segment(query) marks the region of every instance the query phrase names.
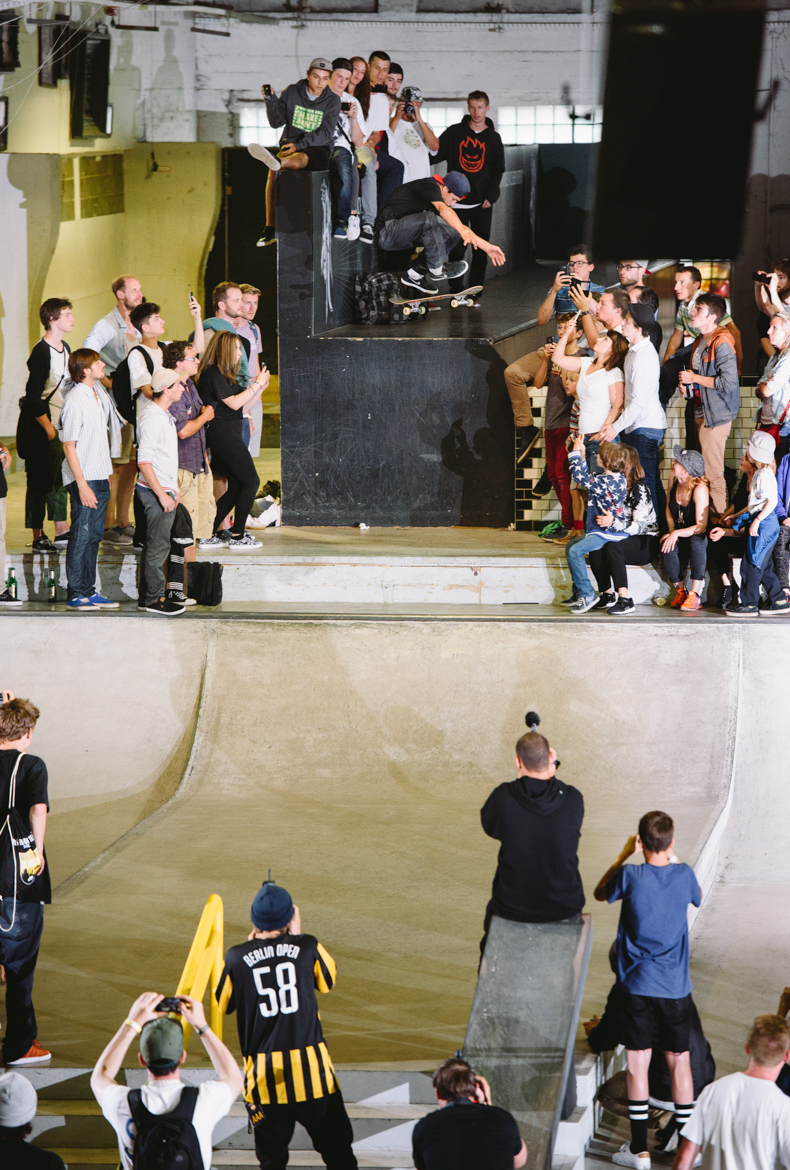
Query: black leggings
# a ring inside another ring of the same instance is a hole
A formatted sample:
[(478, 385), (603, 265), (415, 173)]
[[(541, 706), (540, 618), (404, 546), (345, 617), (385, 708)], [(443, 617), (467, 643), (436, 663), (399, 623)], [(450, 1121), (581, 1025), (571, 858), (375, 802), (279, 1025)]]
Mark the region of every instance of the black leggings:
[(645, 535), (632, 535), (621, 541), (609, 541), (601, 548), (589, 553), (589, 563), (600, 591), (605, 592), (610, 591), (610, 585), (616, 590), (628, 588), (627, 565), (641, 565), (651, 562), (650, 538)]
[(685, 579), (685, 568), (689, 566), (692, 580), (700, 580), (704, 579), (706, 569), (708, 540), (707, 535), (694, 535), (690, 537), (680, 537), (673, 552), (662, 553), (662, 558), (665, 569), (672, 582), (676, 583)]
[(246, 522), (257, 492), (260, 482), (252, 457), (243, 441), (240, 427), (237, 435), (235, 431), (213, 429), (209, 423), (209, 441), (214, 475), (227, 479), (228, 486), (226, 491), (217, 502), (214, 532), (218, 531), (227, 515), (234, 509), (232, 533), (235, 538), (243, 537)]

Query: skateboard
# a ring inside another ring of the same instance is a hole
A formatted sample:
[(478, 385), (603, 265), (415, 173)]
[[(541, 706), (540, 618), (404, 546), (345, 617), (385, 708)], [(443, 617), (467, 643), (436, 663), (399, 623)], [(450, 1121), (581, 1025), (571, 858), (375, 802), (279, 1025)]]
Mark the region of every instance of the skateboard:
[(426, 314), (429, 302), (438, 301), (449, 299), (452, 308), (473, 305), (473, 297), (482, 291), (483, 286), (474, 286), (454, 293), (436, 294), (420, 297), (413, 297), (406, 296), (389, 298), (390, 304), (398, 306), (400, 311), (399, 315), (406, 317), (413, 315), (421, 315)]

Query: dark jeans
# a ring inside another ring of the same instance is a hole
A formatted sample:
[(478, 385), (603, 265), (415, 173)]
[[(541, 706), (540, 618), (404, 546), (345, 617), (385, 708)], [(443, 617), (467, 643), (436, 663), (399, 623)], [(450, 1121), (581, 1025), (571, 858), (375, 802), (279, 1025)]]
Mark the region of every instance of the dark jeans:
[(164, 564), (171, 548), (171, 532), (177, 511), (165, 512), (158, 498), (152, 491), (137, 486), (135, 491), (145, 511), (146, 523), (146, 534), (144, 547), (140, 559), (140, 594), (146, 605), (151, 604), (164, 596), (166, 587)]
[(662, 560), (666, 571), (672, 582), (676, 583), (685, 579), (685, 569), (689, 567), (692, 580), (704, 580), (706, 568), (708, 539), (706, 535), (694, 535), (690, 537), (679, 537), (675, 549), (670, 552), (661, 552)]
[[(378, 204), (381, 208), (392, 193), (403, 184), (404, 167), (401, 161), (378, 149), (377, 156), (379, 163), (377, 172), (378, 180)], [(386, 142), (386, 134), (383, 138)]]
[[(3, 1061), (15, 1060), (27, 1053), (37, 1037), (37, 1025), (32, 999), (32, 989), (43, 927), (43, 904), (36, 902), (28, 903), (17, 901), (14, 915), (14, 901), (11, 897), (3, 900), (0, 906), (2, 961), (6, 974), (6, 1006), (7, 1022), (2, 1048)], [(9, 929), (13, 917), (14, 925)]]
[(294, 1131), (295, 1123), (299, 1122), (307, 1131), (316, 1150), (323, 1159), (328, 1170), (355, 1170), (357, 1162), (351, 1147), (353, 1140), (352, 1126), (347, 1114), (340, 1089), (336, 1088), (335, 1092), (317, 1100), (293, 1104), (274, 1104), (262, 1106), (264, 1117), (254, 1128), (254, 1135), (256, 1154), (262, 1170), (284, 1170), (288, 1162), (288, 1146)]
[(681, 371), (690, 368), (691, 351), (694, 346), (690, 345), (682, 346), (660, 367), (659, 398), (662, 406), (666, 407), (678, 389), (678, 378)]
[(759, 566), (754, 564), (744, 556), (741, 562), (741, 580), (740, 599), (742, 605), (759, 605), (760, 585), (765, 589), (770, 601), (773, 603), (785, 597), (784, 592), (773, 566), (773, 544), (768, 550)]
[(446, 262), (450, 251), (461, 240), (458, 232), (445, 223), (441, 218), (432, 212), (418, 212), (385, 223), (378, 233), (377, 243), (384, 251), (398, 251), (420, 244), (424, 249), (425, 261), (430, 269), (440, 269)]
[(96, 593), (96, 578), (98, 551), (104, 532), (106, 507), (110, 497), (110, 487), (109, 480), (88, 481), (88, 486), (95, 494), (97, 501), (96, 509), (82, 505), (76, 483), (69, 484), (68, 489), (71, 500), (71, 524), (66, 560), (67, 582), (67, 598), (87, 597)]
[(609, 542), (601, 548), (589, 553), (589, 565), (593, 572), (600, 592), (608, 592), (612, 586), (615, 591), (628, 588), (627, 565), (644, 565), (651, 561), (650, 538), (644, 535), (632, 535), (621, 541)]
[(772, 554), (774, 571), (784, 589), (790, 588), (790, 527), (780, 523), (779, 535)]
[(356, 156), (346, 149), (338, 147), (333, 151), (330, 161), (330, 174), (333, 181), (333, 188), (336, 192), (337, 204), (337, 223), (347, 226), (352, 207), (353, 177), (353, 170), (356, 166)]
[[(490, 237), (493, 209), (481, 207), (465, 210), (458, 206), (454, 210), (463, 223), (484, 240), (489, 241)], [(450, 291), (459, 291), (466, 288), (483, 284), (488, 260), (487, 254), (480, 248), (472, 250), (470, 269), (463, 277), (450, 282)], [(460, 261), (465, 259), (467, 247), (461, 240), (452, 250), (449, 257), (450, 261)]]
[(617, 436), (620, 442), (631, 446), (638, 452), (645, 474), (645, 483), (650, 493), (657, 519), (661, 522), (661, 518), (665, 517), (666, 497), (660, 475), (659, 466), (659, 451), (665, 431), (655, 428), (638, 428), (628, 433)]

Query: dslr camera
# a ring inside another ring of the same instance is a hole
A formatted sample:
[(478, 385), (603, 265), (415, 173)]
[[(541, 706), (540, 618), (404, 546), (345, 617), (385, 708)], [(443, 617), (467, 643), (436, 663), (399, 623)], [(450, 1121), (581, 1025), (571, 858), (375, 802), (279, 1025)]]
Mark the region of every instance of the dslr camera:
[(421, 90), (416, 87), (404, 87), (401, 92), (399, 100), (406, 102), (404, 112), (407, 114), (414, 115), (416, 111), (413, 102), (417, 101), (422, 103), (423, 97)]
[(571, 274), (570, 264), (566, 263), (563, 267), (564, 274), (570, 277), (570, 281), (569, 288), (581, 288), (585, 291), (589, 291), (589, 282), (584, 282)]

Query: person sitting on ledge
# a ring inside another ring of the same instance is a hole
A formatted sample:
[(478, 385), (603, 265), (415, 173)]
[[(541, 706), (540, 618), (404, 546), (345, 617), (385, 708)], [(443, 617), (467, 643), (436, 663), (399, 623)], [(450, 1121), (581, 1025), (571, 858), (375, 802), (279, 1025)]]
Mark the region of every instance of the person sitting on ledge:
[(448, 262), (448, 255), (460, 242), (484, 250), (496, 267), (505, 264), (505, 256), (501, 249), (478, 236), (466, 226), (451, 208), (470, 192), (469, 178), (459, 172), (450, 171), (445, 177), (434, 176), (405, 183), (394, 191), (379, 210), (374, 226), (378, 245), (385, 251), (398, 251), (419, 245), (424, 248), (424, 262), (415, 262), (400, 281), (408, 289), (412, 288), (425, 296), (438, 295), (437, 281), (454, 279), (462, 276), (469, 270), (467, 261)]

